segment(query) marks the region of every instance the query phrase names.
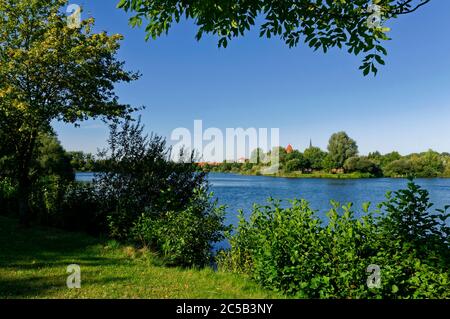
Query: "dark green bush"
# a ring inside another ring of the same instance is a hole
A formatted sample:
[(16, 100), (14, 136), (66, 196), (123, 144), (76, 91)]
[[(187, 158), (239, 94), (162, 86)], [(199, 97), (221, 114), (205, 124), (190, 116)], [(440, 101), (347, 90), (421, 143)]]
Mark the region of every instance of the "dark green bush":
[(268, 288), (301, 298), (355, 298), (364, 294), (367, 275), (366, 268), (371, 264), (367, 258), (370, 254), (371, 238), (368, 234), (372, 233), (373, 223), (370, 215), (360, 220), (354, 219), (350, 204), (339, 211), (337, 203), (328, 214), (328, 224), (324, 225), (306, 201), (292, 201), (290, 208), (282, 208), (279, 201), (270, 201), (268, 206), (256, 206), (248, 222), (242, 219), (236, 233), (231, 239), (231, 250), (219, 256), (219, 266), (223, 269), (249, 273), (257, 282)]
[(414, 175), (414, 170), (412, 162), (410, 160), (402, 158), (403, 159), (396, 160), (386, 165), (383, 171), (384, 176), (391, 177), (406, 177)]
[(5, 177), (0, 179), (0, 215), (14, 215), (18, 211), (17, 188), (15, 184), (12, 179)]
[(71, 183), (66, 189), (63, 200), (60, 207), (60, 218), (56, 226), (65, 229), (73, 231), (82, 231), (94, 235), (106, 234), (108, 229), (107, 227), (106, 216), (103, 207), (103, 198), (101, 193), (97, 192), (93, 185), (90, 183)]
[(132, 229), (132, 233), (136, 241), (141, 242), (142, 245), (157, 249), (168, 265), (187, 266), (197, 266), (201, 267), (210, 264), (212, 255), (212, 244), (222, 241), (224, 238), (224, 233), (227, 229), (224, 225), (225, 207), (218, 207), (216, 202), (212, 202), (210, 196), (207, 196), (204, 190), (198, 190), (188, 206), (184, 210), (176, 212), (170, 211), (156, 218), (148, 214), (143, 214), (135, 223)]
[(287, 162), (285, 166), (285, 171), (288, 172), (300, 171), (304, 169), (305, 167), (300, 159), (292, 159)]
[(355, 172), (368, 173), (374, 176), (381, 176), (382, 172), (380, 168), (375, 162), (371, 160), (366, 157), (361, 157), (355, 156), (357, 157), (352, 157), (346, 160), (344, 167), (345, 171), (350, 173)]
[(138, 120), (135, 124), (126, 120), (121, 126), (112, 125), (107, 159), (104, 172), (97, 174), (93, 184), (102, 204), (101, 210), (106, 219), (110, 236), (121, 241), (134, 242), (151, 247), (161, 254), (169, 264), (183, 266), (202, 266), (208, 263), (211, 253), (211, 244), (222, 239), (225, 228), (223, 224), (223, 208), (218, 208), (207, 195), (208, 185), (205, 172), (198, 170), (193, 154), (179, 154), (179, 161), (172, 161), (171, 150), (164, 139), (155, 135), (147, 136), (143, 134), (143, 127)]
[(57, 226), (63, 217), (61, 213), (61, 204), (63, 201), (65, 192), (70, 182), (56, 175), (47, 175), (39, 178), (33, 185), (29, 204), (33, 221), (41, 225), (52, 226)]
[(171, 160), (171, 151), (163, 138), (155, 135), (147, 136), (143, 134), (143, 126), (138, 122), (125, 121), (121, 126), (116, 124), (112, 125), (109, 141), (109, 147), (102, 156), (107, 159), (103, 172), (96, 175), (93, 183), (96, 190), (102, 197), (103, 209), (107, 217), (111, 236), (117, 239), (124, 240), (130, 239), (130, 230), (142, 213), (150, 214), (153, 218), (158, 218), (167, 211), (183, 211), (191, 201), (196, 190), (207, 187), (206, 173), (198, 170), (192, 154), (187, 156), (181, 154), (181, 160), (176, 162)]
[[(304, 298), (450, 298), (449, 250), (449, 229), (446, 222), (449, 216), (442, 210), (430, 215), (427, 193), (411, 182), (409, 188), (397, 193), (381, 206), (382, 210), (370, 213), (368, 204), (364, 205), (362, 218), (355, 218), (351, 204), (340, 208), (338, 204), (334, 202), (332, 209), (328, 212), (326, 222), (322, 221), (316, 212), (312, 210), (306, 201), (293, 201), (290, 207), (283, 208), (280, 202), (271, 200), (267, 206), (255, 206), (249, 221), (242, 218), (236, 232), (230, 239), (231, 249), (220, 253), (218, 260), (221, 269), (247, 273), (263, 286), (292, 296)], [(370, 265), (378, 265), (381, 270), (381, 287), (374, 289), (369, 288), (367, 284), (369, 276), (367, 270)]]

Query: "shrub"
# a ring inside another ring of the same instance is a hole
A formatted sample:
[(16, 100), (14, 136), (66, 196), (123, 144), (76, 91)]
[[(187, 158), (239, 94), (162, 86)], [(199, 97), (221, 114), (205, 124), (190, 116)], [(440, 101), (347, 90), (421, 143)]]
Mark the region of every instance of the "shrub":
[(286, 163), (285, 168), (286, 172), (291, 172), (303, 170), (304, 166), (301, 160), (299, 159), (292, 159)]
[(450, 245), (450, 237), (449, 228), (445, 222), (450, 216), (446, 211), (450, 206), (448, 206), (443, 210), (438, 210), (434, 212), (429, 211), (433, 204), (430, 203), (429, 192), (410, 180), (407, 189), (397, 191), (393, 195), (390, 191), (387, 195), (387, 201), (382, 204), (386, 212), (385, 218), (381, 222), (385, 232), (392, 239), (398, 239), (411, 244), (420, 249), (426, 250), (430, 249), (435, 250), (430, 245), (440, 244), (441, 245)]
[(442, 175), (445, 170), (445, 166), (444, 162), (439, 153), (430, 150), (430, 151), (417, 155), (410, 156), (414, 171), (414, 174), (418, 177), (437, 177)]
[(17, 191), (17, 187), (14, 183), (12, 179), (6, 177), (4, 178), (0, 178), (0, 208), (1, 206), (0, 215), (13, 215), (18, 210)]
[(109, 149), (103, 153), (108, 155), (104, 172), (96, 175), (94, 182), (95, 191), (101, 196), (102, 210), (106, 219), (110, 236), (121, 241), (134, 241), (154, 249), (163, 256), (169, 264), (183, 266), (202, 266), (208, 263), (211, 253), (211, 244), (222, 239), (225, 228), (223, 224), (223, 208), (218, 208), (208, 195), (208, 184), (205, 172), (199, 170), (191, 153), (187, 158), (183, 152), (179, 156), (180, 161), (174, 162), (171, 158), (171, 150), (167, 147), (164, 139), (155, 135), (147, 136), (143, 134), (143, 127), (139, 121), (134, 124), (126, 120), (120, 127), (115, 124), (111, 126), (111, 133), (109, 141)]
[(186, 266), (197, 266), (201, 267), (206, 265), (211, 261), (212, 253), (212, 244), (219, 242), (224, 239), (224, 232), (228, 229), (223, 224), (225, 214), (225, 210), (224, 206), (218, 207), (216, 202), (210, 202), (210, 196), (207, 196), (205, 190), (198, 190), (195, 194), (188, 206), (183, 210), (178, 212), (170, 211), (156, 218), (150, 214), (142, 214), (132, 229), (132, 233), (135, 239), (145, 246), (155, 248), (159, 251), (169, 265)]
[(72, 231), (82, 231), (93, 235), (106, 234), (107, 230), (106, 218), (102, 203), (103, 199), (102, 194), (97, 192), (91, 183), (77, 183), (71, 183), (66, 189), (60, 211), (61, 217), (56, 226), (62, 228)]
[(373, 175), (374, 176), (380, 176), (382, 173), (380, 167), (374, 162), (366, 157), (361, 157), (355, 156), (357, 157), (352, 157), (346, 160), (344, 167), (345, 171), (350, 173), (355, 172), (368, 173)]
[(236, 233), (231, 240), (231, 251), (222, 253), (219, 259), (219, 264), (222, 269), (249, 273), (258, 282), (267, 288), (301, 298), (329, 298), (362, 297), (367, 276), (365, 270), (370, 264), (367, 258), (371, 237), (367, 235), (372, 232), (373, 224), (370, 216), (360, 220), (354, 220), (351, 205), (345, 206), (341, 215), (336, 202), (328, 214), (328, 224), (324, 225), (305, 200), (291, 202), (291, 207), (283, 209), (280, 201), (270, 201), (268, 206), (256, 206), (249, 221), (242, 220)]
[(309, 163), (311, 168), (315, 170), (319, 170), (323, 169), (323, 164), (324, 160), (327, 155), (328, 154), (320, 149), (321, 148), (315, 147), (310, 147), (305, 150), (304, 155), (305, 159)]
[[(443, 210), (438, 210), (436, 214), (427, 213), (430, 207), (427, 192), (411, 182), (406, 190), (399, 191), (379, 207), (383, 210), (369, 213), (369, 204), (365, 204), (363, 209), (364, 213), (361, 218), (355, 218), (351, 204), (341, 207), (335, 202), (327, 215), (326, 223), (322, 221), (305, 200), (293, 201), (289, 208), (283, 208), (281, 202), (272, 200), (265, 206), (255, 206), (249, 221), (242, 218), (234, 235), (230, 237), (231, 248), (219, 255), (218, 262), (221, 269), (247, 273), (263, 286), (295, 297), (308, 298), (450, 298), (449, 251), (449, 228), (447, 224), (448, 214)], [(369, 289), (367, 268), (371, 265), (379, 265), (381, 272), (381, 286), (377, 289)]]
[(383, 174), (388, 177), (405, 177), (414, 175), (414, 171), (412, 162), (410, 160), (406, 159), (400, 159), (391, 162), (385, 166), (383, 170)]
[(49, 226), (53, 226), (57, 227), (62, 219), (61, 210), (61, 204), (63, 200), (65, 192), (69, 182), (57, 175), (46, 175), (39, 178), (33, 185), (29, 203), (31, 212), (32, 219), (39, 224)]
[(163, 138), (155, 135), (147, 136), (143, 134), (143, 126), (138, 122), (125, 121), (120, 127), (116, 124), (112, 124), (109, 142), (109, 149), (100, 154), (102, 158), (107, 158), (103, 173), (96, 174), (94, 181), (95, 190), (102, 196), (103, 209), (107, 217), (111, 237), (122, 240), (128, 240), (131, 228), (136, 220), (144, 213), (153, 215), (158, 218), (168, 211), (182, 211), (187, 207), (194, 195), (195, 190), (207, 187), (206, 173), (198, 170), (192, 154), (186, 158), (184, 154), (180, 154), (180, 161), (176, 162), (171, 160), (171, 151)]

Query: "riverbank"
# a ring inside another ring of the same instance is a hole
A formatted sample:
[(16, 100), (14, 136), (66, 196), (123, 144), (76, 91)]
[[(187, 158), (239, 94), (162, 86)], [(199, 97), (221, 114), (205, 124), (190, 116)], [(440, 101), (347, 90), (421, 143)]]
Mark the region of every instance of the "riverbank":
[(310, 173), (294, 172), (281, 172), (274, 174), (263, 174), (259, 172), (252, 171), (220, 171), (210, 170), (211, 173), (236, 174), (244, 176), (259, 176), (279, 178), (286, 178), (309, 179), (364, 179), (383, 178), (385, 177), (380, 177), (367, 173), (361, 173), (357, 172), (351, 173), (330, 173), (319, 171)]
[(289, 173), (283, 172), (275, 174), (258, 174), (246, 172), (239, 172), (239, 174), (246, 176), (264, 176), (268, 177), (291, 178), (297, 178), (312, 179), (316, 178), (325, 179), (361, 179), (378, 178), (370, 174), (362, 173), (344, 173), (336, 174), (321, 172), (315, 172), (306, 174), (299, 172), (293, 172)]
[[(351, 180), (358, 179), (384, 179), (388, 178), (393, 179), (406, 179), (408, 176), (376, 176), (372, 174), (368, 173), (352, 172), (354, 173), (329, 173), (320, 171), (311, 173), (293, 172), (288, 173), (286, 172), (281, 172), (274, 174), (262, 174), (258, 172), (250, 171), (216, 171), (212, 170), (211, 173), (234, 174), (245, 176), (259, 176), (279, 178), (307, 179), (347, 179)], [(416, 177), (423, 179), (450, 179), (450, 175), (441, 175), (443, 176), (429, 177)]]
[[(27, 229), (20, 228), (16, 220), (0, 216), (0, 288), (0, 298), (41, 299), (91, 298), (114, 299), (120, 298), (191, 299), (208, 299), (212, 298), (229, 299), (248, 299), (281, 298), (280, 295), (262, 289), (245, 277), (227, 273), (218, 273), (210, 269), (199, 270), (195, 269), (170, 268), (163, 266), (157, 258), (148, 252), (120, 245), (113, 241), (104, 241), (82, 234), (41, 227), (35, 227)], [(69, 290), (66, 285), (66, 266), (77, 263), (81, 268), (81, 289)]]

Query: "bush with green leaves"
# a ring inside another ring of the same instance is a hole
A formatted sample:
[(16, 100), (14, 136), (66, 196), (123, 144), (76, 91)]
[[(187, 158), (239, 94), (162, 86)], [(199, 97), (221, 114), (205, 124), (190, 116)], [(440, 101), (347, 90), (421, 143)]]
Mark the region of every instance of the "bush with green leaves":
[(107, 226), (105, 213), (103, 209), (103, 199), (102, 194), (97, 191), (92, 183), (86, 183), (76, 182), (70, 184), (65, 190), (64, 197), (60, 205), (60, 212), (59, 217), (55, 226), (72, 231), (82, 231), (94, 235), (102, 235), (107, 233)]
[(414, 170), (412, 162), (408, 159), (402, 158), (403, 159), (396, 160), (391, 162), (385, 166), (383, 170), (383, 174), (388, 177), (406, 177), (414, 175)]
[(300, 159), (292, 159), (287, 162), (285, 166), (285, 171), (288, 172), (300, 171), (304, 169), (305, 167), (305, 166)]
[(169, 211), (158, 217), (143, 213), (135, 223), (131, 233), (136, 241), (159, 252), (168, 265), (185, 266), (195, 266), (200, 267), (208, 265), (212, 260), (212, 245), (224, 239), (224, 233), (229, 229), (224, 226), (225, 207), (221, 206), (217, 206), (217, 202), (211, 200), (211, 195), (207, 195), (206, 190), (198, 190), (187, 207), (181, 211)]
[(179, 161), (174, 161), (164, 139), (155, 135), (148, 136), (143, 133), (144, 128), (139, 121), (135, 122), (127, 120), (122, 123), (112, 125), (109, 141), (109, 149), (104, 152), (105, 163), (104, 172), (96, 174), (93, 185), (102, 202), (102, 211), (106, 219), (109, 235), (113, 238), (123, 241), (136, 242), (152, 248), (165, 257), (168, 264), (183, 266), (201, 266), (207, 263), (211, 255), (211, 244), (221, 240), (225, 229), (223, 225), (223, 208), (219, 208), (207, 195), (209, 187), (205, 172), (198, 170), (193, 154), (178, 154)]
[(0, 215), (14, 215), (14, 212), (17, 212), (18, 208), (17, 199), (17, 186), (12, 179), (6, 177), (0, 178), (0, 208), (1, 206)]
[(429, 192), (410, 180), (407, 189), (387, 194), (387, 201), (382, 204), (384, 212), (379, 221), (379, 227), (381, 231), (383, 247), (382, 252), (386, 255), (385, 261), (396, 274), (390, 278), (386, 276), (385, 280), (394, 297), (411, 298), (450, 298), (450, 229), (448, 221), (450, 217), (448, 212), (449, 206), (431, 212), (432, 205), (429, 198)]
[(180, 161), (172, 161), (171, 150), (162, 137), (153, 134), (149, 136), (143, 132), (144, 128), (139, 121), (134, 122), (127, 120), (119, 124), (115, 123), (111, 125), (110, 137), (108, 143), (108, 148), (99, 155), (100, 159), (104, 159), (105, 164), (101, 173), (96, 174), (93, 183), (98, 193), (102, 195), (103, 209), (107, 217), (111, 236), (117, 239), (124, 240), (129, 239), (130, 230), (136, 220), (145, 212), (157, 218), (168, 211), (182, 211), (188, 206), (196, 190), (207, 187), (206, 173), (199, 171), (192, 154), (180, 154)]
[[(270, 200), (266, 206), (255, 206), (249, 221), (242, 216), (234, 235), (230, 239), (231, 249), (221, 252), (218, 258), (219, 267), (224, 270), (247, 273), (263, 286), (292, 296), (303, 298), (450, 298), (450, 254), (448, 216), (445, 209), (430, 213), (430, 206), (427, 191), (410, 181), (407, 189), (396, 192), (394, 197), (388, 194), (387, 201), (371, 212), (369, 203), (364, 205), (362, 217), (356, 218), (351, 204), (341, 207), (335, 202), (323, 221), (305, 200), (291, 202), (290, 206), (285, 208), (280, 201)], [(368, 284), (369, 274), (367, 270), (370, 265), (377, 265), (381, 270), (381, 286), (375, 289), (369, 288)]]
[(344, 166), (345, 171), (351, 173), (355, 172), (368, 173), (372, 175), (373, 176), (381, 176), (382, 172), (380, 168), (375, 162), (371, 160), (366, 157), (362, 157), (357, 156), (349, 158), (345, 161)]
[[(74, 181), (74, 171), (70, 164), (70, 159), (55, 134), (48, 134), (40, 133), (37, 137), (37, 148), (33, 154), (32, 165), (33, 170), (30, 176), (29, 195), (28, 204), (30, 211), (30, 220), (39, 224), (54, 225), (55, 218), (61, 218), (60, 213), (60, 205), (63, 199), (66, 188)], [(4, 190), (0, 190), (0, 197), (4, 197), (6, 210), (12, 215), (17, 215), (19, 208), (19, 197), (18, 180), (17, 176), (18, 172), (13, 169), (12, 163), (17, 160), (12, 156), (4, 156), (0, 161), (0, 176), (2, 185), (9, 185), (6, 187), (0, 186)]]
[(218, 259), (220, 268), (249, 274), (264, 287), (300, 298), (339, 298), (367, 296), (371, 293), (365, 289), (367, 275), (365, 271), (371, 263), (367, 258), (370, 254), (373, 226), (371, 214), (360, 220), (354, 219), (351, 205), (343, 207), (341, 212), (336, 202), (328, 214), (328, 224), (324, 224), (306, 200), (291, 201), (291, 206), (283, 209), (280, 201), (270, 200), (267, 206), (255, 206), (250, 221), (245, 221), (242, 217), (236, 234), (231, 238), (231, 251), (222, 252)]

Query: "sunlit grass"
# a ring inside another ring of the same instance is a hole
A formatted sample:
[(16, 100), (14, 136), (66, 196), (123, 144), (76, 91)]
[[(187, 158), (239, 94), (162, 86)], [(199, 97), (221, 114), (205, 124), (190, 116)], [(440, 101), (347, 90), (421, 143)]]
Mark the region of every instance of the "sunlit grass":
[[(0, 298), (164, 298), (174, 298), (178, 299), (189, 298), (223, 298), (227, 299), (240, 298), (280, 298), (277, 294), (265, 291), (245, 277), (227, 273), (218, 273), (210, 269), (183, 269), (166, 267), (154, 256), (148, 252), (135, 250), (131, 247), (125, 247), (111, 241), (104, 241), (81, 234), (64, 232), (59, 230), (42, 228), (21, 229), (16, 220), (0, 217)], [(82, 289), (69, 290), (66, 285), (67, 274), (66, 269), (69, 264), (78, 264), (81, 268)]]

